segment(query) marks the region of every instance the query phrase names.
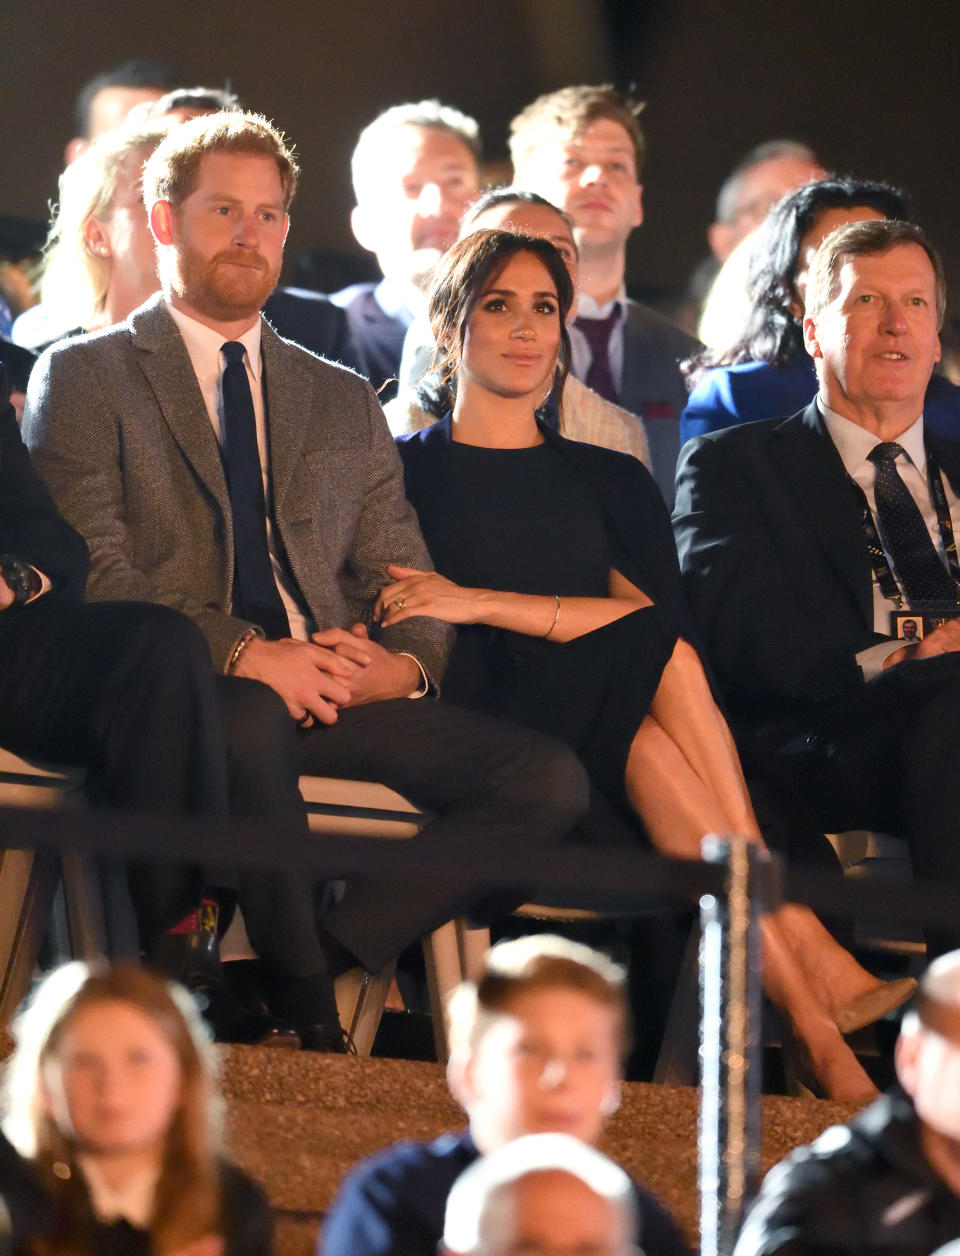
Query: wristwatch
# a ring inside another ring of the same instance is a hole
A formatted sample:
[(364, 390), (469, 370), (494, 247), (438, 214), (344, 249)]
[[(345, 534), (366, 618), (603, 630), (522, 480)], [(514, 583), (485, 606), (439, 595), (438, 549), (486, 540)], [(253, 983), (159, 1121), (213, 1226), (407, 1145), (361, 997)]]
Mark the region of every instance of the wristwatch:
[(18, 606), (23, 604), (42, 589), (42, 581), (39, 575), (31, 565), (11, 555), (0, 554), (0, 574), (14, 595), (13, 605)]

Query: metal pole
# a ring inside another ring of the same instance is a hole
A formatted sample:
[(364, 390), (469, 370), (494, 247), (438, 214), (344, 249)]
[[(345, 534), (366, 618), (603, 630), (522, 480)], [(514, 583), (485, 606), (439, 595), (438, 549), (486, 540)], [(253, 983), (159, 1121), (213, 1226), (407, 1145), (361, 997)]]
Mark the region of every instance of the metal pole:
[(700, 989), (701, 993), (701, 1093), (699, 1139), (699, 1183), (701, 1202), (701, 1256), (730, 1256), (746, 1210), (760, 1185), (761, 1067), (759, 1043), (761, 1010), (761, 978), (759, 924), (761, 871), (770, 857), (754, 843), (740, 837), (708, 835), (702, 842), (703, 860), (726, 867), (723, 897), (701, 897)]

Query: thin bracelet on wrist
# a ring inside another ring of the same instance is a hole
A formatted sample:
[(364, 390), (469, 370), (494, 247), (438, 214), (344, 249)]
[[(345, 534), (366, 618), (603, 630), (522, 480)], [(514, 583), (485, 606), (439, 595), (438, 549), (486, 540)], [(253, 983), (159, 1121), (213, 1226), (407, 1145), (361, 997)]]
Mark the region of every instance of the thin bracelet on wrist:
[(227, 661), (224, 671), (227, 675), (232, 674), (241, 656), (252, 640), (256, 639), (258, 635), (255, 631), (251, 629), (246, 632), (236, 643)]
[(554, 617), (551, 625), (549, 629), (544, 635), (544, 639), (549, 639), (556, 627), (559, 619), (561, 603), (559, 594), (554, 594), (556, 601), (556, 607)]

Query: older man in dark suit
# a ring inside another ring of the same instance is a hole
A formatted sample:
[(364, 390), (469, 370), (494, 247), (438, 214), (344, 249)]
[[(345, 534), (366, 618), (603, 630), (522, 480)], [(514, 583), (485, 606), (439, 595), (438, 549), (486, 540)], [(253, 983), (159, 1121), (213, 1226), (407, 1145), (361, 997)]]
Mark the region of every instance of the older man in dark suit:
[(755, 423), (702, 437), (685, 447), (678, 475), (675, 529), (686, 589), (745, 752), (760, 752), (769, 767), (798, 781), (819, 822), (829, 830), (864, 827), (903, 833), (910, 841), (920, 875), (960, 880), (960, 848), (956, 840), (960, 789), (954, 754), (960, 730), (960, 621), (953, 617), (912, 644), (897, 639), (890, 616), (940, 606), (958, 608), (958, 569), (952, 531), (960, 521), (960, 448), (923, 427), (924, 391), (940, 352), (938, 334), (945, 301), (940, 260), (917, 227), (879, 219), (842, 228), (826, 239), (817, 256), (807, 294), (806, 343), (818, 369), (819, 395), (807, 410), (789, 419)]
[(28, 397), (24, 433), (62, 510), (87, 537), (92, 553), (91, 597), (152, 600), (180, 609), (201, 626), (217, 670), (257, 680), (280, 695), (288, 711), (274, 733), (285, 757), (303, 772), (381, 780), (440, 813), (414, 840), (424, 851), (463, 852), (444, 894), (425, 886), (354, 885), (323, 921), (328, 959), (335, 969), (356, 961), (376, 970), (411, 940), (472, 903), (484, 866), (505, 845), (544, 846), (563, 835), (586, 806), (585, 776), (575, 757), (547, 739), (419, 697), (435, 693), (445, 661), (448, 629), (437, 621), (419, 618), (371, 637), (366, 626), (389, 563), (421, 567), (430, 561), (403, 491), (399, 457), (368, 383), (276, 337), (258, 312), (278, 277), (297, 169), (280, 136), (261, 118), (234, 113), (188, 122), (159, 147), (143, 177), (164, 289), (118, 329), (52, 350), (38, 364)]

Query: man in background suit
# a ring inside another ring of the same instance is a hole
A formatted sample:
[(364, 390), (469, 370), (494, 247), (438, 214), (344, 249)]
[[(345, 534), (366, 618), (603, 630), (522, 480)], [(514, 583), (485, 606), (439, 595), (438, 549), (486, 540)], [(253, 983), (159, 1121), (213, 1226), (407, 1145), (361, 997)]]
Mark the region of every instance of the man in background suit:
[(396, 395), (396, 384), (406, 332), (423, 307), (422, 286), (434, 262), (457, 239), (460, 217), (478, 193), (479, 129), (474, 119), (433, 99), (394, 106), (378, 116), (361, 133), (352, 156), (351, 168), (356, 204), (351, 215), (351, 228), (360, 245), (375, 254), (384, 278), (378, 283), (356, 283), (332, 295), (333, 302), (344, 309), (364, 373), (383, 402)]
[(511, 121), (510, 151), (516, 184), (537, 192), (573, 216), (580, 255), (580, 293), (576, 320), (570, 327), (574, 374), (600, 395), (644, 419), (654, 475), (666, 501), (672, 505), (679, 440), (679, 420), (688, 396), (678, 363), (700, 349), (697, 341), (649, 308), (627, 298), (625, 285), (626, 245), (631, 234), (643, 221), (643, 190), (640, 180), (646, 144), (637, 117), (643, 106), (609, 87), (571, 86), (539, 97)]
[[(819, 397), (801, 414), (713, 433), (688, 443), (680, 460), (674, 521), (686, 590), (746, 758), (757, 752), (771, 770), (791, 777), (826, 831), (866, 827), (904, 834), (921, 877), (960, 881), (960, 849), (956, 840), (960, 796), (954, 753), (960, 728), (960, 621), (954, 619), (907, 645), (891, 632), (891, 612), (931, 601), (957, 602), (956, 567), (947, 550), (952, 527), (960, 524), (960, 448), (923, 427), (924, 392), (940, 352), (938, 332), (946, 302), (940, 261), (918, 228), (899, 221), (873, 220), (842, 227), (821, 245), (811, 270), (803, 334), (818, 371)], [(936, 938), (935, 947), (949, 947), (951, 938)]]
[[(183, 124), (156, 150), (143, 175), (163, 290), (116, 329), (47, 351), (31, 379), (24, 433), (59, 504), (91, 544), (91, 597), (154, 600), (179, 609), (200, 625), (216, 670), (258, 681), (280, 696), (286, 706), (269, 734), (286, 771), (379, 780), (440, 813), (410, 843), (410, 849), (460, 856), (444, 887), (357, 883), (324, 919), (320, 940), (305, 927), (291, 943), (290, 965), (308, 985), (323, 967), (379, 969), (406, 945), (475, 901), (487, 866), (505, 846), (538, 849), (563, 836), (586, 807), (588, 789), (580, 762), (557, 742), (435, 702), (410, 700), (436, 691), (445, 661), (447, 628), (422, 617), (370, 637), (367, 631), (373, 600), (390, 580), (388, 564), (419, 567), (430, 563), (411, 508), (403, 497), (400, 460), (369, 384), (279, 338), (258, 313), (278, 277), (298, 170), (282, 138), (265, 120), (249, 114), (222, 113)], [(303, 1023), (294, 989), (274, 1012)], [(288, 933), (285, 911), (277, 913), (276, 929)]]

